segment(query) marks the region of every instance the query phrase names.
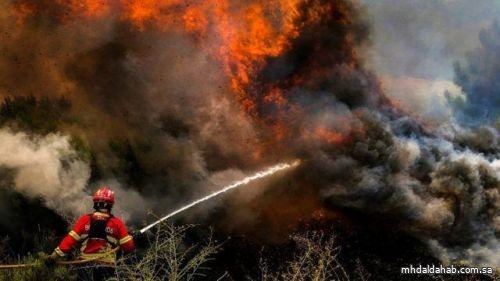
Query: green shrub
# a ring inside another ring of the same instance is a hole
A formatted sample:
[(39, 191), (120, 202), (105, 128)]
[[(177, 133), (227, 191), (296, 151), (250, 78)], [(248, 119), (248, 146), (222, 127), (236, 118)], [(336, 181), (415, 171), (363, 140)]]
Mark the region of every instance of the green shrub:
[[(47, 267), (43, 262), (42, 257), (51, 252), (53, 249), (56, 242), (56, 238), (53, 232), (47, 231), (43, 229), (32, 238), (34, 244), (31, 252), (26, 255), (27, 256), (14, 258), (8, 255), (7, 251), (9, 242), (9, 238), (4, 238), (0, 244), (0, 256), (1, 264), (28, 264), (29, 266), (22, 268), (4, 269), (0, 269), (0, 281), (18, 281), (45, 280), (49, 281), (76, 280), (75, 274), (67, 267), (61, 266)], [(36, 252), (39, 254), (32, 254)]]
[(6, 97), (0, 105), (0, 126), (3, 126), (8, 123), (13, 123), (21, 129), (43, 134), (51, 133), (56, 131), (62, 122), (66, 113), (70, 111), (71, 105), (69, 100), (63, 97), (56, 99), (42, 98), (38, 99), (33, 96), (18, 96), (14, 97)]

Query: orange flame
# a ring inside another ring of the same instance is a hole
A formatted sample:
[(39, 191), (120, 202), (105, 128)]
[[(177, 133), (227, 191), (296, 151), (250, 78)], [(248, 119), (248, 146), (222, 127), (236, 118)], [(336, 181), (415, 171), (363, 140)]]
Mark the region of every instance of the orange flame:
[(110, 8), (109, 4), (107, 0), (56, 0), (56, 3), (61, 6), (66, 8), (66, 12), (63, 17), (63, 21), (69, 21), (73, 18), (98, 18), (102, 17), (106, 15), (110, 12)]
[[(338, 119), (335, 124), (304, 124), (299, 121), (307, 120), (307, 105), (291, 101), (293, 87), (324, 91), (319, 85), (331, 75), (331, 64), (340, 62), (347, 71), (356, 67), (355, 50), (350, 49), (356, 39), (347, 31), (342, 31), (339, 36), (328, 40), (338, 42), (338, 51), (314, 42), (309, 46), (311, 57), (287, 77), (278, 81), (262, 82), (259, 76), (269, 62), (286, 54), (297, 44), (301, 44), (300, 35), (315, 36), (316, 27), (323, 28), (323, 22), (348, 30), (349, 11), (344, 11), (343, 1), (301, 0), (244, 0), (240, 1), (218, 0), (16, 0), (12, 12), (20, 25), (33, 14), (49, 17), (64, 24), (87, 19), (94, 21), (102, 18), (111, 19), (137, 32), (176, 33), (191, 38), (198, 48), (217, 60), (223, 73), (227, 76), (227, 87), (242, 108), (242, 113), (253, 118), (257, 133), (244, 144), (252, 149), (249, 161), (259, 162), (284, 155), (296, 138), (305, 138), (317, 143), (334, 147), (349, 145), (355, 137), (362, 137), (364, 130)], [(273, 199), (263, 207), (262, 214), (276, 230), (270, 232), (275, 232), (295, 226), (298, 220), (311, 217), (322, 220), (330, 216), (325, 210), (316, 208), (321, 204), (312, 183), (300, 183), (309, 193), (300, 192), (300, 196), (291, 195), (285, 198)], [(270, 107), (272, 114), (261, 114)]]
[[(62, 9), (61, 18), (64, 22), (76, 18), (99, 18), (109, 15), (112, 8), (120, 15), (120, 19), (130, 23), (139, 30), (144, 30), (149, 27), (164, 31), (174, 30), (210, 39), (201, 44), (207, 51), (218, 58), (229, 78), (231, 88), (236, 94), (246, 112), (255, 115), (255, 101), (248, 92), (249, 88), (255, 77), (265, 64), (267, 59), (279, 56), (289, 49), (292, 40), (298, 37), (302, 28), (306, 25), (314, 24), (331, 11), (331, 4), (314, 4), (318, 6), (307, 10), (307, 15), (303, 15), (302, 6), (310, 1), (298, 0), (250, 1), (246, 4), (225, 0), (122, 0), (118, 1), (104, 0), (48, 0), (42, 1), (42, 7), (50, 1)], [(13, 12), (18, 14), (20, 20), (29, 15), (33, 7), (23, 2), (32, 2), (25, 0), (15, 7)], [(286, 100), (278, 99), (278, 104), (283, 104)]]
[[(312, 64), (307, 72), (297, 74), (275, 84), (271, 83), (260, 85), (258, 76), (270, 59), (281, 56), (289, 50), (294, 42), (305, 28), (316, 25), (325, 18), (339, 17), (340, 24), (347, 20), (337, 14), (343, 7), (332, 2), (300, 0), (258, 0), (246, 1), (210, 0), (43, 0), (39, 2), (32, 0), (20, 0), (14, 11), (20, 21), (34, 12), (31, 5), (35, 5), (42, 13), (45, 6), (53, 4), (57, 6), (56, 12), (49, 15), (58, 17), (64, 23), (76, 19), (88, 18), (93, 20), (112, 15), (116, 20), (130, 24), (132, 28), (141, 31), (152, 29), (159, 32), (173, 32), (184, 33), (198, 40), (195, 41), (203, 51), (218, 59), (224, 72), (228, 78), (228, 87), (235, 96), (242, 108), (242, 112), (255, 119), (266, 123), (273, 130), (272, 139), (263, 141), (264, 143), (279, 142), (290, 136), (288, 121), (291, 115), (296, 115), (301, 111), (296, 109), (294, 104), (289, 104), (284, 83), (289, 86), (300, 85), (312, 75), (324, 76), (322, 68)], [(312, 135), (333, 144), (344, 143), (345, 138), (342, 134), (319, 127)], [(272, 120), (262, 120), (258, 109), (263, 103), (286, 113), (277, 113)], [(264, 153), (260, 151), (255, 157)], [(327, 53), (326, 57), (333, 56)]]
[(16, 24), (20, 26), (24, 24), (25, 20), (35, 12), (35, 7), (32, 5), (26, 3), (22, 3), (18, 5), (13, 7), (12, 6), (11, 13), (16, 20)]
[(326, 142), (332, 144), (341, 144), (345, 142), (347, 138), (346, 136), (338, 132), (332, 131), (327, 129), (327, 128), (320, 126), (314, 131), (314, 136), (315, 138)]

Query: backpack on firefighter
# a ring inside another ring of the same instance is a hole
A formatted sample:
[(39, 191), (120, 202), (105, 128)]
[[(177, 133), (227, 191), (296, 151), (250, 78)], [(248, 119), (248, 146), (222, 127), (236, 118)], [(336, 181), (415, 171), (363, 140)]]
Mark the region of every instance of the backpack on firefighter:
[(134, 248), (133, 238), (129, 234), (123, 222), (118, 218), (111, 214), (111, 210), (115, 202), (114, 191), (105, 186), (96, 191), (93, 196), (94, 207), (95, 211), (91, 214), (87, 214), (80, 217), (72, 229), (50, 256), (50, 259), (54, 260), (66, 256), (77, 244), (81, 245), (81, 252), (80, 259), (85, 260), (90, 260), (101, 263), (114, 264), (116, 259), (116, 250), (120, 249), (126, 252), (131, 252)]

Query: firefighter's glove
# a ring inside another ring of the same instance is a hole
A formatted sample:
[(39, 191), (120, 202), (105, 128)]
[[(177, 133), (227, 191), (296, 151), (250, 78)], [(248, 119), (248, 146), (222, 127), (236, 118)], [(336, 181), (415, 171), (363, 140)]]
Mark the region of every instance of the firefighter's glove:
[(58, 259), (60, 258), (58, 254), (54, 252), (52, 254), (44, 257), (43, 259), (44, 263), (47, 267), (51, 267), (55, 265)]
[(142, 233), (139, 231), (133, 231), (131, 234), (132, 237), (135, 242), (141, 235), (142, 237)]

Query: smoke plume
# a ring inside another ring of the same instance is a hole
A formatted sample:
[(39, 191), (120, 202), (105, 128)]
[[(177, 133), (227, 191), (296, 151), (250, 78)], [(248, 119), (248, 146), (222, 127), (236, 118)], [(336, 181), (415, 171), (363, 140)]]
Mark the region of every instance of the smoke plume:
[(0, 140), (2, 144), (0, 150), (0, 166), (14, 172), (13, 183), (15, 190), (32, 198), (43, 198), (47, 206), (64, 214), (75, 216), (85, 211), (82, 207), (81, 200), (88, 200), (87, 195), (83, 192), (90, 174), (90, 170), (86, 163), (79, 160), (76, 154), (71, 148), (67, 138), (57, 135), (51, 135), (38, 139), (32, 139), (24, 133), (14, 133), (3, 128), (0, 132)]
[[(241, 190), (220, 212), (199, 211), (232, 232), (259, 228), (271, 237), (276, 232), (286, 232), (301, 219), (310, 217), (312, 213), (332, 207), (387, 218), (394, 226), (427, 241), (443, 260), (463, 259), (476, 264), (498, 265), (499, 197), (498, 130), (489, 126), (473, 132), (456, 124), (437, 130), (415, 119), (383, 94), (377, 76), (365, 68), (363, 56), (370, 43), (370, 29), (360, 5), (350, 1), (307, 0), (183, 1), (95, 1), (22, 0), (4, 3), (0, 12), (1, 40), (7, 43), (0, 45), (0, 95), (47, 97), (51, 100), (63, 97), (71, 101), (71, 109), (58, 115), (50, 133), (37, 131), (41, 136), (30, 139), (22, 131), (40, 127), (23, 115), (13, 114), (17, 106), (10, 106), (0, 121), (13, 129), (3, 131), (2, 152), (11, 153), (17, 149), (23, 152), (0, 158), (0, 164), (16, 172), (16, 189), (28, 196), (45, 198), (47, 206), (59, 210), (70, 208), (73, 216), (83, 210), (79, 204), (94, 185), (107, 180), (123, 185), (124, 209), (138, 213), (150, 208), (161, 212), (213, 189), (216, 182), (226, 182), (245, 172), (296, 157), (304, 160), (299, 170), (287, 177), (260, 183), (272, 187), (249, 193)], [(90, 155), (86, 161), (78, 160), (64, 135), (77, 136)], [(25, 153), (29, 158), (17, 158)]]
[[(15, 133), (8, 129), (1, 129), (0, 134), (0, 167), (7, 170), (2, 172), (2, 177), (12, 178), (12, 183), (8, 183), (16, 191), (32, 199), (42, 199), (47, 206), (66, 218), (74, 218), (91, 210), (91, 198), (88, 183), (90, 176), (90, 167), (85, 161), (81, 160), (77, 152), (71, 147), (68, 137), (57, 134), (50, 134), (44, 137), (30, 136), (21, 132)], [(135, 190), (124, 191), (119, 183), (115, 181), (104, 181), (99, 184), (105, 184), (111, 186), (115, 191), (121, 202), (116, 211), (127, 221), (132, 215), (144, 215), (144, 208), (145, 202)]]

